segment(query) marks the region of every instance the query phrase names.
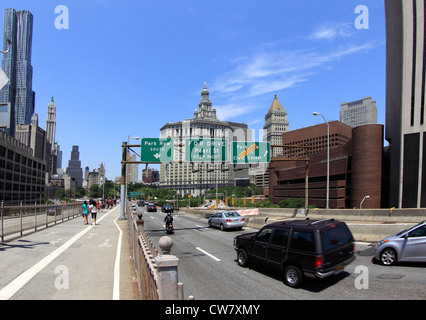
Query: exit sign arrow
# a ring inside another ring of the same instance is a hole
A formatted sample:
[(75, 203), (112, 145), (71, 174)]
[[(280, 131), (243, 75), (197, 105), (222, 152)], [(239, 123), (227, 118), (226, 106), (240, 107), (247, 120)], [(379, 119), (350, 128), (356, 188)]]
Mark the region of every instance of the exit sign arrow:
[(270, 147), (270, 142), (260, 142), (238, 141), (233, 141), (231, 144), (231, 164), (246, 164), (265, 163), (269, 163), (271, 158)]

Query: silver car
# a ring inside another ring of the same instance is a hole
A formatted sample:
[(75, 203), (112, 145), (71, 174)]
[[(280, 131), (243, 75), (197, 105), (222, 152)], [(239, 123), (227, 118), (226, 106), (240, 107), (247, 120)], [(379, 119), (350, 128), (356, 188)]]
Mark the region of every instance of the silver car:
[(245, 220), (239, 213), (232, 211), (228, 211), (224, 212), (219, 212), (214, 215), (210, 217), (208, 223), (209, 227), (219, 227), (222, 231), (225, 229), (235, 228), (240, 229), (244, 227), (245, 225)]
[(426, 262), (426, 220), (411, 228), (389, 236), (384, 238), (377, 244), (375, 258), (384, 265), (388, 266), (393, 265), (398, 261), (415, 262)]

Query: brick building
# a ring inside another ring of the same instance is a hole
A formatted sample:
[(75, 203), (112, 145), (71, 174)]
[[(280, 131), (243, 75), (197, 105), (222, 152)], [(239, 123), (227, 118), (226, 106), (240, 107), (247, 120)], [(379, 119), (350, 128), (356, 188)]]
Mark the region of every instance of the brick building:
[[(385, 196), (382, 194), (383, 140), (383, 125), (373, 124), (352, 128), (338, 121), (331, 121), (330, 126), (330, 180), (329, 203), (330, 208), (348, 208), (359, 207), (361, 201), (367, 194), (371, 197), (363, 203), (363, 208), (381, 208)], [(302, 149), (285, 147), (283, 155), (272, 159), (270, 163), (270, 180), (269, 195), (272, 202), (277, 203), (283, 199), (294, 198), (305, 198), (305, 190), (306, 168), (308, 172), (308, 204), (320, 207), (325, 207), (326, 200), (327, 144), (327, 124), (323, 124), (283, 133), (283, 145), (307, 147)], [(309, 160), (307, 168), (304, 160), (308, 155)]]

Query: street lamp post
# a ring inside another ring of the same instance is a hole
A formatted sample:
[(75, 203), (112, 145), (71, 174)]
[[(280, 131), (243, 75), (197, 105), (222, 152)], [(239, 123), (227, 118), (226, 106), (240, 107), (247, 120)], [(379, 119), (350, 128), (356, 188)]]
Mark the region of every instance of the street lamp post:
[(370, 198), (369, 194), (368, 196), (367, 194), (363, 199), (360, 204), (360, 209), (362, 209), (362, 205), (365, 200)]
[(8, 37), (7, 40), (8, 46), (6, 51), (0, 51), (0, 53), (5, 54), (9, 53), (10, 49), (11, 41)]
[(313, 115), (316, 116), (320, 115), (324, 120), (327, 126), (327, 183), (326, 190), (326, 209), (329, 209), (329, 168), (330, 164), (329, 153), (330, 148), (329, 137), (329, 124), (325, 117), (320, 113), (316, 112), (314, 112)]

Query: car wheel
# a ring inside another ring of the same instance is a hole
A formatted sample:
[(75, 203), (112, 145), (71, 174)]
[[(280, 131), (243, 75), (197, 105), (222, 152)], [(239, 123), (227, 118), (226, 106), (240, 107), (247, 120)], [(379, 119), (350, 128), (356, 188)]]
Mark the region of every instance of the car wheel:
[(212, 228), (212, 224), (211, 221), (208, 221), (208, 227), (211, 228)]
[(223, 231), (224, 231), (224, 225), (222, 224), (220, 224), (220, 230)]
[(386, 266), (390, 266), (395, 264), (397, 260), (397, 255), (395, 250), (391, 248), (387, 248), (383, 250), (380, 255), (380, 260), (382, 264)]
[(237, 259), (238, 265), (242, 267), (246, 267), (248, 264), (248, 257), (247, 252), (243, 249), (239, 249), (237, 253)]
[(289, 286), (295, 288), (299, 287), (303, 279), (303, 277), (301, 271), (298, 267), (291, 265), (290, 265), (285, 268), (284, 273), (284, 283)]

